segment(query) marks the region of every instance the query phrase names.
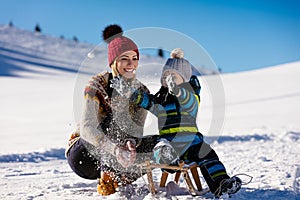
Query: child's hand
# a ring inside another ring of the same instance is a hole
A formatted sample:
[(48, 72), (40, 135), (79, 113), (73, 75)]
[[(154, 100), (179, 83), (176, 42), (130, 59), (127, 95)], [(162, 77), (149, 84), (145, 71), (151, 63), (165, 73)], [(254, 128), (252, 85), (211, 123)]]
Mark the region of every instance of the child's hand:
[(171, 74), (167, 76), (165, 82), (166, 80), (166, 84), (168, 88), (169, 93), (172, 94), (177, 95), (179, 93), (179, 89), (176, 84), (172, 75)]
[(159, 164), (176, 165), (176, 164), (179, 159), (178, 154), (174, 148), (168, 140), (164, 139), (159, 139), (161, 140), (157, 143), (153, 149), (153, 158), (156, 163)]
[(133, 104), (139, 105), (143, 100), (143, 92), (139, 90), (135, 90), (131, 96), (130, 98), (130, 102), (135, 103)]

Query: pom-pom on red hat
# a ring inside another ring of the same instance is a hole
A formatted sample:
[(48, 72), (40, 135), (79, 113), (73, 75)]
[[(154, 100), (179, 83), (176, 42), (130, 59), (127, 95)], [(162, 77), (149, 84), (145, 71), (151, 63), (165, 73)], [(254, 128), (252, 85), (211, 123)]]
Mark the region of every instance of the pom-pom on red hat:
[(124, 36), (123, 37), (123, 32), (122, 28), (118, 25), (114, 24), (110, 25), (108, 25), (103, 31), (102, 37), (108, 44), (108, 62), (110, 66), (113, 63), (115, 59), (123, 53), (131, 50), (136, 52), (137, 54), (138, 60), (139, 58), (139, 53), (137, 45), (130, 39)]

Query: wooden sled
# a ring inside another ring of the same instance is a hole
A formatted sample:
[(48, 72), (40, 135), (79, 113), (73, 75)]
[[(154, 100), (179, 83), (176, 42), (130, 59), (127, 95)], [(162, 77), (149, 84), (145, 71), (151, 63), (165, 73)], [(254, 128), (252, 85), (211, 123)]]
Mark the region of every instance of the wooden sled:
[[(181, 175), (182, 174), (187, 186), (190, 193), (192, 196), (202, 195), (210, 191), (206, 189), (204, 191), (202, 187), (202, 186), (197, 169), (198, 165), (195, 163), (186, 164), (182, 162), (177, 166), (172, 166), (164, 164), (158, 164), (150, 163), (150, 161), (146, 161), (142, 166), (142, 168), (146, 170), (150, 191), (152, 194), (156, 194), (157, 192), (155, 188), (155, 187), (152, 175), (152, 169), (157, 168), (175, 170), (176, 172), (174, 181), (178, 184), (179, 179)], [(163, 171), (159, 187), (165, 187), (166, 182), (168, 177), (169, 172)], [(189, 169), (191, 173), (197, 188), (197, 191), (195, 188), (189, 175)]]

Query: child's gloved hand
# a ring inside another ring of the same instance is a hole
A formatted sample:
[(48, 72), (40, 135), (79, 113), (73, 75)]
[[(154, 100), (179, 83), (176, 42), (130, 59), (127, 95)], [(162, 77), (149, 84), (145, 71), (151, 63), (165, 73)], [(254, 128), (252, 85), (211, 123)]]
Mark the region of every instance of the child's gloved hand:
[(166, 80), (166, 82), (168, 89), (169, 93), (175, 95), (177, 95), (179, 93), (179, 89), (174, 80), (173, 76), (171, 74), (167, 76), (165, 82)]
[(157, 143), (153, 149), (153, 155), (154, 161), (158, 164), (168, 164), (168, 165), (176, 163), (179, 158), (177, 153), (173, 146), (172, 146), (168, 140), (164, 139), (160, 139), (160, 142)]
[(130, 98), (130, 102), (131, 102), (137, 105), (140, 105), (143, 100), (143, 92), (139, 90), (135, 90), (131, 96)]

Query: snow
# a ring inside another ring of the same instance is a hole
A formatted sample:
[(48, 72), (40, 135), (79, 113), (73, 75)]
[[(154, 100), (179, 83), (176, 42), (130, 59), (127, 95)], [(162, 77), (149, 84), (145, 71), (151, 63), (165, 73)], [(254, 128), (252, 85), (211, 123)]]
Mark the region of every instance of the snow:
[[(56, 38), (11, 27), (0, 26), (0, 83), (1, 87), (0, 122), (1, 129), (0, 154), (0, 199), (127, 199), (119, 193), (106, 197), (99, 196), (96, 191), (96, 181), (83, 179), (77, 176), (69, 167), (65, 158), (64, 153), (68, 136), (75, 126), (77, 118), (80, 113), (80, 100), (84, 83), (93, 73), (102, 71), (105, 67), (106, 59), (105, 48), (96, 48), (92, 45)], [(245, 183), (250, 179), (246, 174), (253, 177), (252, 182), (242, 187), (241, 191), (234, 195), (230, 199), (300, 199), (300, 156), (299, 152), (300, 130), (300, 90), (299, 86), (300, 62), (294, 62), (253, 71), (216, 76), (212, 75), (199, 77), (202, 85), (201, 97), (202, 103), (199, 113), (199, 122), (201, 131), (214, 148), (225, 165), (230, 175), (240, 174)], [(139, 197), (131, 195), (131, 199), (167, 199), (166, 192), (163, 188), (159, 188), (160, 194), (153, 196), (145, 192), (147, 180), (146, 175), (135, 182), (133, 186), (143, 191)], [(209, 199), (214, 198), (210, 193), (200, 197), (193, 197), (187, 194), (185, 183), (180, 178), (180, 188), (183, 194), (170, 197), (172, 199)], [(224, 104), (217, 102), (213, 103), (216, 91), (211, 89), (209, 84), (217, 80), (222, 82)], [(141, 71), (154, 63), (159, 68), (164, 60), (144, 55), (141, 59)], [(151, 68), (154, 78), (145, 77), (143, 81), (154, 92), (159, 86), (159, 74), (153, 74), (157, 69)], [(148, 134), (155, 132), (155, 120), (149, 117), (145, 129)], [(153, 171), (155, 185), (159, 182), (161, 172), (158, 168)], [(91, 63), (85, 58), (94, 58), (96, 53), (102, 58)], [(201, 178), (204, 187), (206, 182)], [(221, 198), (227, 199), (228, 195)]]

